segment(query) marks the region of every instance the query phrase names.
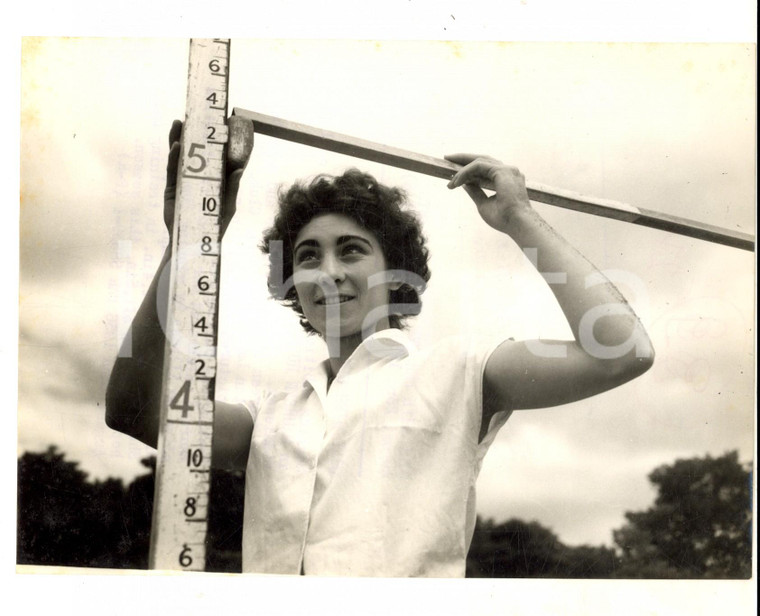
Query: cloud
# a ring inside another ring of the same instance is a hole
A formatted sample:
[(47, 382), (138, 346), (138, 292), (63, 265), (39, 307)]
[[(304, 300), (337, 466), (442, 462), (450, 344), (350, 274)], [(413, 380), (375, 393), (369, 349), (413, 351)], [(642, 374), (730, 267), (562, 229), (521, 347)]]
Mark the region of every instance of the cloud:
[[(554, 409), (516, 412), (501, 432), (485, 460), (479, 484), (479, 508), (482, 514), (501, 520), (511, 517), (536, 519), (552, 528), (567, 543), (611, 544), (611, 530), (624, 524), (623, 512), (647, 508), (655, 495), (646, 476), (657, 466), (678, 459), (738, 450), (743, 460), (752, 460), (754, 450), (753, 268), (751, 256), (687, 239), (683, 246), (693, 246), (687, 258), (661, 262), (651, 272), (644, 268), (628, 270), (641, 272), (647, 296), (630, 295), (649, 330), (658, 354), (653, 368), (642, 377), (613, 391)], [(497, 277), (487, 277), (486, 289), (496, 289)], [(529, 316), (519, 308), (516, 315)], [(511, 305), (504, 313), (516, 310)]]
[[(173, 116), (171, 97), (154, 97), (154, 113), (146, 115), (144, 107), (123, 97), (143, 91), (146, 67), (149, 63), (154, 70), (173, 59), (180, 47), (176, 42), (120, 39), (26, 39), (22, 72), (21, 195), (20, 224), (20, 263), (22, 279), (52, 283), (116, 261), (119, 240), (134, 240), (138, 237), (154, 238), (157, 244), (166, 242), (161, 211), (168, 129)], [(183, 78), (179, 75), (177, 103), (182, 104)], [(109, 58), (107, 62), (93, 62), (93, 57)]]
[(58, 400), (65, 400), (77, 402), (90, 402), (103, 399), (108, 373), (108, 365), (97, 360), (98, 353), (93, 353), (91, 348), (73, 343), (51, 340), (22, 326), (19, 337), (19, 351), (21, 395), (34, 389)]
[(128, 481), (145, 471), (139, 461), (146, 456), (155, 455), (155, 451), (133, 439), (110, 429), (105, 425), (103, 402), (79, 401), (37, 390), (25, 392), (19, 401), (18, 426), (18, 454), (28, 451), (44, 451), (50, 445), (56, 445), (66, 456), (68, 460), (78, 462), (81, 469), (94, 478), (119, 477)]
[[(18, 422), (20, 448), (40, 450), (52, 442), (63, 446), (61, 439), (67, 434), (67, 454), (73, 446), (78, 451), (80, 461), (87, 456), (83, 443), (96, 444), (98, 449), (110, 436), (104, 422), (104, 396), (109, 372), (118, 350), (117, 328), (118, 284), (111, 284), (108, 270), (92, 268), (79, 273), (79, 277), (66, 277), (53, 283), (40, 283), (22, 279), (19, 313), (19, 366), (18, 377), (19, 399)], [(71, 430), (82, 428), (78, 441)], [(128, 310), (133, 311), (140, 299), (135, 298)], [(86, 469), (101, 473), (104, 469), (91, 467)]]
[[(651, 450), (625, 455), (606, 446), (595, 448), (554, 422), (554, 418), (563, 411), (523, 411), (515, 413), (502, 430), (485, 459), (478, 485), (478, 508), (482, 515), (500, 520), (516, 517), (528, 520), (536, 520), (551, 528), (568, 544), (611, 544), (611, 528), (622, 525), (625, 511), (645, 507), (651, 502), (653, 492), (645, 476), (661, 459), (653, 459)], [(575, 416), (573, 421), (580, 426), (590, 425), (587, 415)]]
[[(235, 41), (231, 102), (243, 107), (435, 155), (476, 148), (517, 164), (531, 180), (729, 226), (749, 227), (754, 220), (754, 131), (744, 116), (755, 101), (745, 79), (754, 72), (752, 59), (741, 46), (529, 45), (316, 42)], [(42, 41), (32, 57), (26, 55), (22, 76), (22, 162), (19, 447), (43, 449), (53, 438), (94, 474), (142, 472), (138, 460), (151, 451), (104, 426), (102, 398), (120, 337), (139, 304), (167, 241), (161, 215), (167, 127), (184, 109), (186, 41), (63, 39)], [(613, 392), (563, 408), (515, 413), (485, 459), (479, 498), (483, 513), (497, 517), (539, 518), (568, 542), (604, 542), (624, 511), (646, 506), (652, 494), (645, 475), (657, 465), (679, 457), (739, 448), (745, 458), (752, 452), (754, 261), (751, 255), (662, 232), (537, 205), (550, 223), (599, 266), (632, 273), (642, 281), (645, 294), (625, 292), (651, 331), (658, 354), (654, 368), (642, 378)], [(423, 219), (433, 253), (433, 279), (412, 334), (423, 346), (447, 333), (484, 329), (518, 337), (563, 335), (566, 329), (548, 290), (508, 239), (484, 227), (467, 197), (438, 180), (259, 137), (242, 185), (237, 216), (226, 238), (222, 288), (218, 393), (223, 400), (238, 401), (258, 387), (289, 388), (324, 354), (318, 340), (305, 338), (290, 312), (266, 299), (263, 263), (255, 247), (262, 230), (271, 223), (275, 185), (318, 172), (360, 165), (387, 182), (407, 187)], [(322, 66), (341, 74), (351, 68), (352, 79), (334, 80), (325, 94)]]
[[(112, 476), (130, 479), (145, 470), (139, 464), (140, 459), (152, 453), (151, 449), (128, 437), (109, 429), (105, 424), (105, 390), (108, 376), (116, 351), (109, 352), (110, 345), (103, 345), (103, 334), (87, 336), (86, 341), (74, 339), (64, 340), (59, 337), (62, 323), (48, 323), (51, 328), (46, 330), (27, 325), (21, 327), (19, 349), (18, 452), (41, 451), (54, 444), (67, 455), (67, 459), (79, 462), (82, 469), (93, 477), (99, 479)], [(98, 329), (99, 322), (88, 327), (91, 332)]]

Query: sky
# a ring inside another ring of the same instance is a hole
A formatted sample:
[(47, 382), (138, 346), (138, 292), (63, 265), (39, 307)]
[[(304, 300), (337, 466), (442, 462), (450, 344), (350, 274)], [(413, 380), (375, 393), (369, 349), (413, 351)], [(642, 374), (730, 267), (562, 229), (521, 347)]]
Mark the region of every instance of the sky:
[[(231, 105), (435, 156), (461, 151), (486, 153), (518, 166), (531, 181), (755, 234), (755, 46), (740, 43), (448, 42), (429, 40), (339, 40), (327, 36), (232, 40)], [(166, 242), (161, 210), (168, 128), (184, 112), (187, 38), (26, 38), (21, 47), (19, 334), (17, 452), (39, 451), (54, 443), (94, 478), (133, 477), (151, 450), (107, 428), (103, 421), (104, 388), (121, 340), (160, 259)], [(537, 204), (536, 209), (600, 269), (625, 276), (622, 289), (649, 332), (658, 355), (654, 367), (640, 379), (599, 397), (553, 409), (517, 412), (508, 421), (486, 457), (478, 485), (479, 513), (500, 521), (512, 517), (541, 522), (567, 544), (612, 545), (612, 530), (624, 525), (624, 512), (646, 509), (655, 497), (646, 474), (679, 458), (738, 452), (743, 461), (752, 461), (754, 446), (754, 255), (748, 252)], [(293, 387), (325, 352), (317, 340), (304, 337), (293, 314), (266, 298), (265, 263), (257, 249), (258, 237), (271, 220), (277, 187), (299, 178), (359, 165), (386, 183), (405, 187), (429, 238), (433, 276), (410, 334), (421, 347), (444, 335), (464, 333), (547, 338), (567, 335), (567, 327), (538, 275), (511, 241), (483, 225), (463, 191), (448, 192), (443, 181), (259, 136), (238, 197), (238, 212), (224, 240), (217, 398), (233, 402), (249, 396), (253, 387)]]

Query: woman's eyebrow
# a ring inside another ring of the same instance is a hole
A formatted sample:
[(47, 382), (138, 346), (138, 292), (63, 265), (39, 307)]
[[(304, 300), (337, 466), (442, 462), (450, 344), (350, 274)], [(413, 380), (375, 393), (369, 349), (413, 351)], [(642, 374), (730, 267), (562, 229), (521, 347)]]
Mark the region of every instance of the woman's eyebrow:
[[(366, 245), (371, 248), (372, 244), (368, 239), (361, 236), (351, 235), (341, 235), (336, 240), (336, 245), (340, 245), (352, 241), (358, 241)], [(297, 253), (299, 249), (306, 246), (319, 248), (320, 244), (316, 239), (304, 239), (295, 246), (293, 253)]]
[(337, 238), (336, 244), (340, 245), (344, 243), (357, 240), (365, 244), (371, 248), (372, 246), (371, 242), (367, 239), (361, 236), (351, 235), (344, 235)]
[(306, 246), (315, 247), (319, 247), (319, 243), (314, 239), (305, 239), (296, 245), (294, 249), (293, 248), (293, 253), (296, 253), (301, 247)]

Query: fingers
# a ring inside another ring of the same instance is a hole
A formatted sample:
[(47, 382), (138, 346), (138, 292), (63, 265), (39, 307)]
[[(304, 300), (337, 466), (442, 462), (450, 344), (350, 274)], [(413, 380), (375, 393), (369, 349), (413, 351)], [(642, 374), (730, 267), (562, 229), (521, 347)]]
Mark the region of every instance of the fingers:
[(168, 231), (171, 235), (173, 224), (175, 200), (176, 196), (177, 176), (180, 153), (180, 140), (182, 129), (182, 122), (175, 119), (169, 132), (169, 153), (167, 158), (166, 177), (166, 182), (164, 194), (164, 221)]
[[(253, 144), (253, 123), (234, 116), (231, 123), (231, 133), (234, 152), (225, 182), (225, 197), (222, 212), (222, 234), (225, 231), (236, 210), (236, 201), (243, 172), (250, 156)], [(181, 152), (181, 140), (183, 125), (181, 121), (175, 120), (172, 124), (169, 134), (169, 150), (166, 169), (166, 185), (164, 195), (164, 219), (167, 227), (171, 233), (174, 216), (178, 172)]]
[(474, 154), (470, 153), (454, 153), (456, 154), (445, 155), (444, 158), (445, 159), (460, 165), (466, 165), (477, 159), (489, 160), (495, 163), (502, 164), (498, 160), (487, 155)]
[(176, 188), (177, 180), (177, 174), (180, 152), (180, 145), (178, 141), (174, 141), (171, 145), (167, 160), (166, 175), (166, 192), (172, 191)]
[(175, 119), (172, 124), (169, 134), (169, 143), (170, 149), (174, 142), (178, 142), (180, 139), (183, 123), (179, 120)]
[(479, 207), (487, 201), (488, 197), (484, 191), (480, 187), (473, 184), (464, 184), (463, 188), (474, 202)]
[(177, 171), (180, 153), (180, 139), (182, 128), (182, 122), (178, 120), (174, 120), (169, 133), (169, 153), (167, 159), (165, 196), (173, 196), (176, 188), (177, 180)]
[(231, 116), (228, 121), (229, 137), (227, 151), (227, 174), (225, 186), (225, 194), (221, 225), (223, 235), (236, 212), (236, 202), (240, 184), (244, 170), (249, 160), (253, 148), (254, 132), (252, 122), (239, 116)]
[(496, 171), (504, 166), (494, 159), (489, 159), (482, 157), (476, 157), (454, 174), (447, 187), (453, 189), (463, 185), (473, 183), (488, 189), (494, 189), (494, 182)]
[(445, 156), (446, 160), (465, 165), (455, 173), (448, 184), (448, 188), (452, 189), (469, 184), (476, 185), (483, 189), (504, 192), (514, 185), (524, 185), (524, 176), (517, 167), (506, 165), (493, 157), (462, 153)]

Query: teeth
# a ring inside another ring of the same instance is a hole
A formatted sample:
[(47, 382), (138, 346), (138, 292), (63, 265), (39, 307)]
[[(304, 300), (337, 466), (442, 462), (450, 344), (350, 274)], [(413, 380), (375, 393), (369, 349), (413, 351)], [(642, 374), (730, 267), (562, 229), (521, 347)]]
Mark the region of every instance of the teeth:
[(337, 304), (342, 303), (351, 299), (353, 297), (344, 295), (340, 295), (322, 299), (317, 301), (318, 304), (327, 305), (333, 305)]

